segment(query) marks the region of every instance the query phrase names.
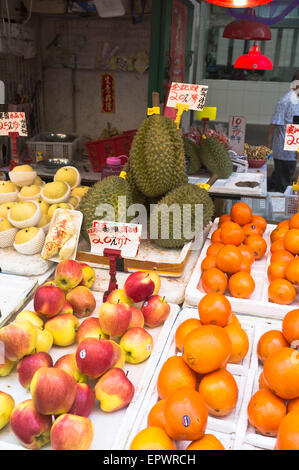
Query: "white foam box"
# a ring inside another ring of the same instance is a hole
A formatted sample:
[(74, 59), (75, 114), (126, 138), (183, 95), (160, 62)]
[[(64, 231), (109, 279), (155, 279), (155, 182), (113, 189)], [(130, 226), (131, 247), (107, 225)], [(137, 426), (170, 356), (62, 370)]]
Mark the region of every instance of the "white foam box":
[[(167, 319), (164, 324), (156, 328), (147, 329), (154, 339), (154, 346), (151, 356), (144, 362), (136, 365), (125, 363), (124, 370), (135, 387), (135, 394), (131, 403), (125, 408), (112, 413), (106, 413), (101, 410), (97, 401), (94, 409), (90, 416), (92, 422), (94, 427), (94, 439), (92, 445), (91, 450), (102, 450), (121, 449), (121, 442), (126, 436), (126, 434), (135, 421), (139, 410), (144, 405), (144, 396), (147, 391), (152, 375), (156, 368), (173, 324), (179, 311), (179, 307), (175, 305), (171, 305), (171, 311)], [(16, 367), (8, 377), (0, 377), (0, 390), (8, 393), (12, 395), (16, 404), (31, 398), (30, 392), (25, 390), (20, 384), (17, 377)], [(0, 431), (0, 449), (6, 449), (17, 448), (24, 450), (17, 439), (12, 432), (9, 424)], [(76, 343), (69, 347), (52, 347), (49, 353), (52, 357), (54, 363), (62, 356), (66, 354), (75, 352), (78, 344)], [(94, 293), (97, 301), (96, 308), (92, 316), (96, 316), (102, 301), (102, 295), (98, 295)], [(26, 307), (26, 309), (32, 310), (34, 306), (30, 302)], [(50, 443), (41, 449), (51, 450)], [(91, 381), (89, 384), (94, 385), (96, 381)], [(79, 319), (80, 323), (85, 319)]]
[[(229, 300), (235, 313), (239, 313), (249, 315), (253, 315), (258, 317), (278, 319), (282, 319), (286, 313), (295, 308), (299, 308), (299, 288), (296, 289), (297, 294), (293, 302), (289, 305), (281, 305), (268, 301), (268, 291), (269, 283), (267, 275), (267, 270), (270, 263), (271, 254), (270, 249), (270, 235), (277, 225), (268, 224), (264, 236), (267, 243), (267, 250), (265, 256), (260, 260), (256, 260), (253, 264), (251, 274), (255, 282), (255, 290), (249, 299), (240, 299), (232, 297), (228, 289), (228, 287), (224, 294)], [(213, 233), (218, 227), (219, 218), (216, 218), (213, 224), (204, 245), (185, 292), (185, 305), (197, 306), (200, 301), (206, 294), (201, 285), (201, 263), (206, 256), (207, 250), (211, 243), (211, 237)]]

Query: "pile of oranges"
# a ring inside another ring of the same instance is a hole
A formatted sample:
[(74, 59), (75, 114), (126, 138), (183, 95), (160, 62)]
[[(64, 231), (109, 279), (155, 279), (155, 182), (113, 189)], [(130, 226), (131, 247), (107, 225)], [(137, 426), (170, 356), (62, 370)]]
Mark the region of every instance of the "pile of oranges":
[(250, 297), (255, 289), (255, 282), (251, 274), (252, 264), (257, 260), (261, 259), (265, 254), (268, 247), (263, 235), (267, 227), (267, 221), (262, 217), (257, 215), (253, 215), (250, 206), (242, 202), (238, 202), (232, 206), (231, 212), (220, 217), (218, 228), (212, 233), (211, 240), (211, 244), (208, 248), (206, 255), (202, 262), (201, 267), (202, 272), (201, 281), (201, 286), (206, 293), (214, 292), (223, 294), (228, 287), (231, 296), (237, 298), (246, 299)]
[(185, 320), (177, 329), (174, 338), (178, 355), (170, 356), (161, 367), (157, 381), (157, 389), (159, 400), (148, 413), (147, 428), (137, 433), (130, 446), (130, 450), (175, 450), (175, 441), (191, 441), (186, 450), (224, 450), (224, 446), (214, 435), (206, 433), (208, 415), (219, 417), (227, 416), (235, 409), (238, 398), (238, 387), (234, 377), (226, 368), (228, 363), (237, 363), (242, 361), (248, 352), (249, 344), (248, 338), (237, 317), (232, 313), (231, 304), (223, 294), (217, 293), (208, 293), (198, 304), (199, 317)]
[(299, 309), (294, 309), (286, 314), (282, 323), (282, 331), (273, 329), (266, 332), (260, 337), (257, 347), (257, 354), (260, 362), (263, 366), (259, 379), (259, 389), (251, 398), (248, 405), (248, 420), (258, 433), (267, 436), (277, 437), (275, 450), (299, 450), (299, 352), (296, 348), (299, 344)]

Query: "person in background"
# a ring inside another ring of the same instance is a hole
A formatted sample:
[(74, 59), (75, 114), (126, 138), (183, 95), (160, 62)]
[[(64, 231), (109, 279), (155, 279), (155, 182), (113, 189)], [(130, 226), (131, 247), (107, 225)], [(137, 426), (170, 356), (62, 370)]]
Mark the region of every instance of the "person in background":
[(267, 141), (267, 147), (271, 149), (274, 161), (274, 170), (268, 182), (268, 191), (279, 192), (284, 193), (287, 187), (292, 184), (297, 162), (296, 157), (296, 152), (288, 151), (284, 151), (284, 145), (286, 129), (286, 125), (293, 123), (294, 116), (299, 116), (299, 69), (293, 77), (291, 84), (291, 91), (284, 95), (278, 102), (275, 109), (269, 129)]

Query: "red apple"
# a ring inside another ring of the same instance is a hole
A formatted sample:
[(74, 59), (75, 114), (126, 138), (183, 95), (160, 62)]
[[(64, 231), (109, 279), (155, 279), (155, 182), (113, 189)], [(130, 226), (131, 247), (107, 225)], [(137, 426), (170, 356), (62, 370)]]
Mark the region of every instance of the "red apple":
[(133, 300), (125, 294), (124, 289), (115, 289), (109, 294), (106, 301), (110, 303), (117, 304), (121, 303), (122, 304), (134, 305), (133, 304)]
[(134, 395), (135, 390), (133, 384), (127, 377), (123, 370), (118, 368), (112, 368), (99, 379), (95, 386), (95, 394), (97, 399), (100, 403), (100, 408), (106, 412), (112, 412), (123, 408), (130, 403)]
[(82, 280), (80, 284), (90, 289), (91, 289), (95, 281), (95, 277), (96, 277), (94, 269), (87, 264), (81, 262), (80, 264), (82, 268)]
[(77, 390), (75, 400), (69, 412), (71, 414), (87, 417), (90, 415), (94, 408), (95, 402), (95, 393), (93, 389), (87, 384), (83, 383), (79, 383), (77, 386)]
[(0, 338), (1, 346), (4, 347), (4, 351), (5, 359), (11, 361), (16, 361), (29, 354), (33, 351), (36, 346), (37, 342), (37, 329), (33, 324), (26, 320), (21, 320), (3, 327), (0, 330)]
[(128, 328), (136, 327), (140, 327), (143, 328), (144, 324), (144, 319), (143, 314), (141, 310), (133, 306), (130, 307), (131, 315), (131, 320)]
[(79, 318), (87, 317), (92, 314), (96, 307), (96, 301), (93, 294), (90, 289), (84, 286), (77, 286), (69, 292), (66, 296), (66, 300), (70, 303), (73, 308), (74, 315), (75, 315)]
[(48, 319), (53, 317), (58, 314), (59, 314), (62, 309), (65, 302), (65, 296), (63, 291), (58, 287), (51, 285), (45, 285), (38, 288), (34, 296), (34, 308), (35, 312), (44, 317)]
[(23, 358), (18, 362), (17, 369), (18, 378), (20, 383), (24, 388), (29, 389), (31, 381), (35, 372), (42, 367), (53, 367), (53, 362), (52, 358), (48, 353), (44, 352), (40, 352), (34, 354), (28, 355)]
[(73, 308), (71, 304), (65, 300), (65, 302), (62, 309), (59, 313), (60, 314), (73, 314)]
[(150, 277), (154, 283), (155, 284), (155, 288), (152, 294), (153, 295), (157, 295), (159, 293), (161, 285), (161, 281), (160, 277), (158, 273), (154, 271), (149, 271), (148, 273)]
[(68, 291), (74, 288), (79, 285), (82, 280), (83, 275), (82, 272), (82, 266), (77, 261), (68, 259), (60, 262), (57, 266), (55, 273), (55, 279), (56, 285), (64, 291)]
[(129, 275), (126, 280), (124, 286), (124, 290), (126, 295), (133, 299), (135, 303), (146, 300), (148, 298), (153, 294), (155, 287), (155, 283), (151, 278), (148, 272), (143, 272), (135, 272)]
[(125, 353), (118, 343), (112, 340), (107, 340), (110, 341), (113, 347), (114, 353), (111, 365), (112, 368), (118, 368), (122, 369), (124, 367), (125, 361)]
[(30, 390), (35, 408), (39, 413), (47, 415), (57, 415), (67, 413), (73, 404), (75, 399), (77, 384), (74, 378), (68, 373), (61, 369), (52, 367), (53, 368), (42, 367), (35, 372), (31, 382)]
[(143, 313), (145, 325), (149, 327), (156, 327), (162, 324), (167, 318), (170, 312), (170, 306), (166, 301), (164, 297), (157, 295), (151, 297), (146, 301), (144, 303), (141, 309), (142, 313)]
[(101, 306), (99, 310), (99, 321), (100, 327), (104, 334), (111, 336), (122, 336), (128, 328), (130, 323), (132, 314), (130, 308), (127, 304), (112, 304), (108, 302), (104, 302)]
[(79, 344), (76, 353), (76, 360), (78, 368), (82, 374), (86, 375), (91, 378), (97, 378), (107, 371), (111, 366), (114, 354), (112, 345), (109, 341), (102, 339), (91, 338), (87, 338)]
[(50, 433), (52, 425), (52, 416), (40, 414), (36, 409), (33, 400), (29, 399), (16, 405), (10, 417), (10, 423), (12, 431), (15, 435), (26, 448), (33, 450), (37, 450), (39, 449), (50, 441)]
[(56, 362), (54, 366), (56, 368), (62, 369), (63, 370), (68, 373), (75, 379), (77, 383), (84, 383), (87, 381), (87, 377), (79, 371), (78, 367), (77, 366), (76, 357), (75, 353), (70, 353), (60, 357)]
[(93, 425), (90, 419), (86, 417), (78, 416), (71, 414), (65, 414), (57, 418), (53, 424), (50, 435), (51, 445), (54, 450), (89, 450), (91, 446), (94, 436)]
[(102, 331), (100, 327), (99, 320), (97, 317), (89, 317), (84, 320), (80, 325), (77, 332), (77, 339), (78, 343), (89, 337), (90, 337), (98, 339), (104, 338), (105, 340), (107, 337)]

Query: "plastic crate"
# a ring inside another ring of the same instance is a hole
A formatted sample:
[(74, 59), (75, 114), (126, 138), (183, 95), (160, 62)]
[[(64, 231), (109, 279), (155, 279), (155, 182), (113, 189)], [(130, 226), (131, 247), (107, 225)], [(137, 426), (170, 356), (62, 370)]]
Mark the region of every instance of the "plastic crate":
[(65, 140), (61, 138), (60, 142), (58, 136), (55, 141), (55, 137), (59, 134), (53, 134), (49, 132), (45, 132), (35, 136), (27, 141), (26, 143), (28, 151), (28, 155), (33, 163), (38, 161), (39, 153), (42, 155), (43, 163), (55, 163), (56, 160), (61, 162), (66, 165), (71, 163), (76, 156), (78, 156), (82, 148), (82, 137), (75, 134), (67, 134)]
[(132, 142), (137, 130), (132, 130), (124, 132), (123, 135), (106, 139), (87, 142), (84, 144), (87, 150), (90, 161), (94, 172), (100, 172), (105, 164), (107, 157), (112, 157), (122, 155), (126, 155), (128, 158)]
[(299, 195), (293, 194), (293, 188), (292, 186), (288, 186), (284, 194), (285, 194), (285, 211), (286, 215), (291, 216), (299, 211)]

